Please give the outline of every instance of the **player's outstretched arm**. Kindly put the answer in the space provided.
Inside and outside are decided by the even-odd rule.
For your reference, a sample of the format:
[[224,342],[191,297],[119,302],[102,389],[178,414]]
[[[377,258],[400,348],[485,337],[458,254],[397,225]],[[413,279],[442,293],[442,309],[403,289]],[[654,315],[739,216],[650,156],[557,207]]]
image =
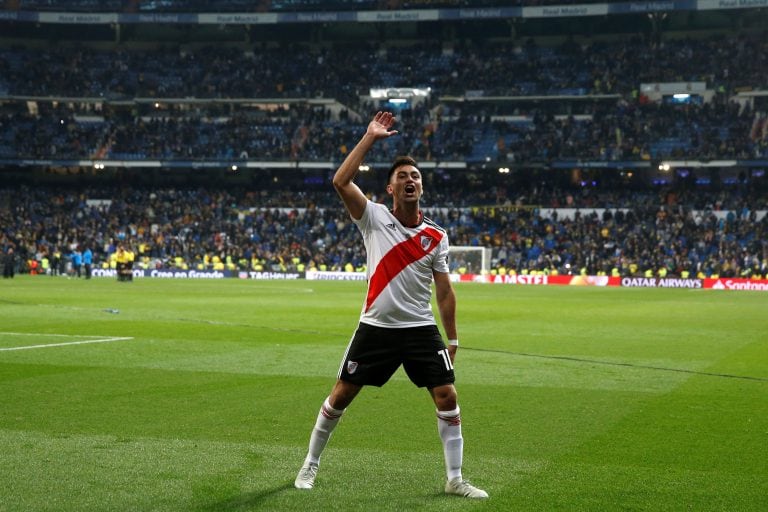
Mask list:
[[365,157],[377,140],[389,137],[399,132],[391,129],[395,122],[395,117],[389,112],[378,111],[368,126],[366,132],[361,139],[348,155],[336,172],[333,179],[333,185],[353,218],[357,219],[361,218],[365,208],[367,200],[364,194],[353,181]]

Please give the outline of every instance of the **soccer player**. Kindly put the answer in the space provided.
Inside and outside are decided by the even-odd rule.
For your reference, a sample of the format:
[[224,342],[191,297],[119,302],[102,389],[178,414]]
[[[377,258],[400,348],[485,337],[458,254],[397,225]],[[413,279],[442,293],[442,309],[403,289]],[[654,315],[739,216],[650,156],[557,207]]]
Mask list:
[[[295,488],[311,489],[314,485],[322,452],[345,410],[365,385],[383,386],[401,364],[414,385],[427,388],[436,406],[438,430],[442,442],[447,474],[445,493],[472,498],[488,498],[487,492],[473,486],[462,478],[463,441],[453,366],[458,344],[455,314],[456,298],[449,278],[447,258],[449,246],[446,231],[424,216],[419,206],[423,191],[421,173],[411,157],[398,157],[391,166],[386,189],[393,201],[393,209],[370,201],[353,181],[366,155],[377,141],[398,134],[392,128],[396,120],[390,112],[378,112],[368,126],[366,132],[335,173],[333,183],[353,221],[362,233],[367,254],[368,288],[358,327],[345,353],[335,385],[320,409],[310,439],[308,453],[295,481]],[[442,324],[449,341],[446,347],[437,326],[430,304],[432,281]]]

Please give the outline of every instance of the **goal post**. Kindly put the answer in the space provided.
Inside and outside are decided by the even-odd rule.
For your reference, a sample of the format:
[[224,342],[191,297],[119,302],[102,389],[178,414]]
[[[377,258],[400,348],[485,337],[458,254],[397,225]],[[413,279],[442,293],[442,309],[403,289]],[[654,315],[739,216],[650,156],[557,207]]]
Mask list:
[[476,246],[449,246],[449,267],[451,273],[470,274],[487,274],[490,272],[491,258],[491,248]]

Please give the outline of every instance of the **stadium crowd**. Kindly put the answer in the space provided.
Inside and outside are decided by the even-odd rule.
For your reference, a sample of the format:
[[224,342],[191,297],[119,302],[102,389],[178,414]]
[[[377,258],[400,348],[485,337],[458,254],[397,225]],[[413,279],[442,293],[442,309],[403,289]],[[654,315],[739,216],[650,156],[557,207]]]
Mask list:
[[[661,158],[715,159],[754,159],[768,156],[768,116],[723,98],[701,105],[668,105],[657,103],[620,102],[594,105],[588,118],[553,115],[535,106],[512,120],[494,119],[492,115],[448,105],[432,110],[420,106],[400,113],[401,135],[380,152],[409,153],[424,161],[471,161],[549,162],[560,159],[617,160],[647,160]],[[118,112],[104,112],[102,120],[84,120],[66,108],[42,109],[35,115],[16,109],[0,109],[0,158],[108,158],[120,160],[154,159],[301,160],[338,161],[344,157],[348,144],[364,127],[345,115],[335,116],[328,109],[296,105],[266,116],[261,112],[240,111],[224,118],[179,113],[152,117],[127,117]]]
[[[397,110],[399,135],[378,146],[370,158],[386,162],[394,154],[411,154],[420,161],[507,162],[527,165],[561,160],[756,159],[768,157],[768,117],[765,103],[732,101],[739,90],[768,88],[768,42],[763,36],[717,35],[695,38],[566,38],[558,46],[544,46],[531,40],[501,41],[457,37],[448,46],[437,37],[416,45],[372,42],[305,45],[179,45],[142,49],[140,45],[99,49],[85,45],[7,45],[0,48],[0,159],[223,160],[289,160],[340,161],[365,127],[366,114],[383,106],[366,99],[372,87],[430,89],[430,98]],[[749,176],[725,188],[627,189],[620,186],[568,188],[533,181],[512,186],[486,180],[478,185],[453,178],[431,182],[427,214],[446,227],[453,245],[492,247],[494,272],[768,277],[768,195],[764,182],[753,183]],[[138,268],[251,269],[256,270],[361,269],[366,261],[356,232],[325,180],[320,187],[254,187],[252,192],[224,188],[138,187],[67,189],[7,185],[0,189],[0,247],[23,271],[51,273],[68,269],[81,250],[92,250],[94,266],[113,266],[120,245],[132,248]],[[351,1],[278,0],[254,2],[111,1],[18,0],[13,8],[142,11],[208,10],[396,9],[502,5],[498,1],[432,0]],[[703,82],[715,94],[711,100],[673,104],[649,101],[640,89],[640,83]],[[582,3],[544,0],[504,2],[506,6]],[[318,98],[337,101],[342,107],[310,103]],[[501,96],[503,101],[468,101]],[[471,270],[454,261],[456,271]]]
[[[22,271],[41,273],[66,273],[68,261],[87,248],[93,252],[94,268],[115,268],[115,257],[120,244],[132,249],[136,256],[136,268],[163,268],[278,271],[331,270],[353,271],[365,268],[365,256],[356,231],[333,193],[316,188],[305,193],[288,190],[244,192],[224,189],[138,188],[73,190],[25,187],[0,189],[0,245],[5,255],[12,248]],[[765,187],[744,184],[717,191],[651,188],[633,193],[590,190],[564,190],[535,186],[525,190],[494,190],[470,195],[471,207],[451,205],[451,197],[467,196],[467,190],[439,193],[430,202],[426,214],[447,228],[453,246],[483,246],[492,248],[493,272],[578,274],[636,276],[653,275],[745,277],[768,278],[768,194]],[[455,272],[478,272],[457,260],[453,262]],[[506,195],[504,204],[495,201]]]
[[[101,51],[87,48],[11,48],[0,50],[0,91],[10,95],[52,97],[51,102],[37,101],[37,110],[30,111],[25,101],[0,104],[0,158],[227,159],[302,159],[341,160],[351,135],[360,132],[359,112],[375,110],[370,100],[362,100],[377,83],[396,87],[430,87],[431,98],[399,112],[401,131],[397,152],[413,154],[422,160],[474,160],[549,161],[553,159],[758,158],[768,156],[768,117],[765,105],[732,102],[733,94],[741,87],[768,88],[766,41],[758,38],[715,36],[703,39],[670,40],[657,47],[637,38],[626,41],[579,43],[569,41],[556,48],[527,44],[462,44],[447,53],[436,43],[418,47],[338,46],[308,51],[304,48],[218,48]],[[638,89],[641,82],[698,81],[717,92],[711,102],[678,104],[650,102]],[[479,91],[481,96],[515,96],[516,102],[454,102],[443,99],[452,94],[468,98]],[[307,104],[310,98],[334,98],[343,104],[342,110]],[[243,106],[244,98],[265,98],[272,102],[269,110]],[[175,98],[210,99],[211,103],[170,104],[162,99]],[[525,102],[531,95],[555,95],[558,99]],[[280,98],[300,98],[303,102],[275,107]],[[608,98],[584,100],[584,95],[609,94]],[[79,101],[56,102],[54,97],[83,98]],[[223,100],[239,98],[242,103],[232,104]]]
[[353,98],[368,94],[370,87],[431,87],[436,95],[462,96],[474,90],[488,96],[617,94],[630,95],[643,83],[704,81],[709,87],[729,95],[741,87],[764,88],[768,85],[765,69],[768,64],[768,42],[761,36],[712,35],[701,38],[670,38],[657,42],[639,37],[611,40],[569,38],[556,46],[543,45],[531,39],[521,41],[457,40],[446,48],[438,38],[414,44],[387,44],[375,42],[310,46],[299,44],[272,46],[260,43],[248,46],[220,46],[171,45],[151,50],[119,47],[107,50],[78,46],[13,47],[0,50],[0,90],[12,95],[83,97],[118,99],[141,97],[160,98]]

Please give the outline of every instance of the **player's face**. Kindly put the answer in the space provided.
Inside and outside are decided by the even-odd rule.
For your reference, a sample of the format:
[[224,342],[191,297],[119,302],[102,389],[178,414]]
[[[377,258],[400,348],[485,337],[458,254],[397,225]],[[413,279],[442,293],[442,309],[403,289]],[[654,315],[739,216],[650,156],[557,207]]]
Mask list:
[[415,167],[410,165],[403,165],[395,170],[391,177],[387,187],[387,191],[396,201],[401,200],[409,202],[412,201],[418,201],[423,193],[421,172]]

